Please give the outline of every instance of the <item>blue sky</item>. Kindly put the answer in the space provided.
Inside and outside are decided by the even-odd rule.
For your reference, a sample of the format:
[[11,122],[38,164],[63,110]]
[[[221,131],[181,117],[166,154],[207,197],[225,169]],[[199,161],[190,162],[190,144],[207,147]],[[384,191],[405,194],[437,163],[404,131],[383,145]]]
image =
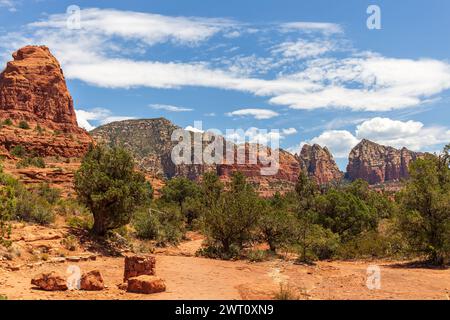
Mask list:
[[[182,127],[193,126],[195,120],[203,120],[203,129],[279,129],[281,147],[297,153],[302,143],[318,143],[329,147],[341,168],[345,167],[349,150],[362,138],[398,147],[405,146],[414,150],[436,151],[450,141],[450,65],[449,58],[450,2],[444,0],[424,1],[271,1],[267,0],[227,1],[193,0],[125,1],[0,0],[0,62],[4,65],[10,58],[11,53],[26,44],[43,44],[49,47],[62,64],[75,104],[80,124],[88,128],[119,119],[165,117]],[[381,30],[368,30],[366,9],[372,3],[381,8]],[[79,27],[66,12],[70,4],[81,8]],[[67,28],[68,17],[72,24]]]

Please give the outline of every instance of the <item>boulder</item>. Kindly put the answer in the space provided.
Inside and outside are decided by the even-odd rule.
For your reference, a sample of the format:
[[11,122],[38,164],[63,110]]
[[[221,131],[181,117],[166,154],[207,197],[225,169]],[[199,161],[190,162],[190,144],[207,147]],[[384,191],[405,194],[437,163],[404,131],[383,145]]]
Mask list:
[[155,276],[145,275],[140,276],[131,278],[128,279],[128,284],[127,291],[130,292],[136,293],[149,294],[163,292],[167,289],[164,281],[160,278]]
[[92,291],[100,291],[104,289],[105,287],[103,278],[99,270],[94,270],[87,273],[84,273],[81,278],[80,283],[80,288],[81,290]]
[[49,273],[43,273],[34,277],[31,281],[31,284],[36,286],[37,287],[42,290],[49,291],[64,291],[68,290],[67,284],[65,279],[60,275],[55,272],[51,272]]
[[129,278],[145,275],[155,275],[155,267],[156,261],[155,257],[149,256],[144,256],[135,255],[131,256],[127,256],[125,257],[124,280],[125,283]]

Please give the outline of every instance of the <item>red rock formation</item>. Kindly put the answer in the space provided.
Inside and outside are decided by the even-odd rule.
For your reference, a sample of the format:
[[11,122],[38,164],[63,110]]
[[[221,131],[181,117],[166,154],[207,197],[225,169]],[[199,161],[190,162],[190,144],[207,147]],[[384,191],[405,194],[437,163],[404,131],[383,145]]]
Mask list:
[[[42,156],[49,156],[58,155],[66,157],[80,157],[87,149],[92,140],[86,131],[78,127],[72,99],[67,87],[60,65],[56,59],[45,46],[26,46],[13,54],[14,60],[7,63],[7,67],[0,75],[0,120],[11,119],[14,126],[4,126],[0,133],[0,146],[3,152],[8,151],[14,146],[22,145],[31,153]],[[14,128],[21,121],[26,121],[31,128],[27,130]]]
[[309,176],[313,178],[319,185],[326,184],[331,182],[340,180],[343,176],[343,174],[339,169],[336,164],[330,152],[326,147],[323,148],[315,143],[313,146],[308,145],[304,145],[298,158],[302,171],[307,172]]
[[248,143],[244,146],[240,146],[244,152],[246,162],[239,164],[238,159],[238,153],[235,149],[234,156],[234,164],[222,164],[217,166],[217,173],[222,181],[228,181],[233,173],[238,171],[244,174],[249,182],[255,186],[261,196],[267,197],[272,196],[277,192],[284,193],[288,191],[292,191],[300,173],[300,165],[296,158],[291,154],[283,150],[279,150],[278,165],[278,169],[273,171],[273,173],[269,171],[264,173],[264,169],[270,169],[271,165],[267,163],[270,159],[265,159],[273,154],[271,148],[264,148],[255,153],[256,162],[251,160],[250,154],[253,152]]
[[352,149],[349,156],[349,162],[347,168],[347,176],[351,181],[359,178],[367,181],[372,184],[382,183],[388,181],[397,181],[401,179],[409,177],[408,170],[410,162],[422,156],[422,153],[417,153],[404,148],[400,150],[387,146],[383,146],[365,139],[363,139],[359,144]]

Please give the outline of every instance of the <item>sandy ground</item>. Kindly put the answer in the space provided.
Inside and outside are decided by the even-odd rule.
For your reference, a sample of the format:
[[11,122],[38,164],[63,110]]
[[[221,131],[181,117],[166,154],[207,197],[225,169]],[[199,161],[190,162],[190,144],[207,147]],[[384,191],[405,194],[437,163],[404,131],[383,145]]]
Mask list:
[[[5,268],[6,263],[0,264],[0,295],[6,295],[10,300],[21,299],[185,299],[191,300],[200,299],[272,299],[280,289],[280,284],[294,292],[302,299],[441,299],[446,300],[450,299],[450,269],[435,269],[415,268],[403,263],[380,261],[365,261],[345,262],[341,261],[321,262],[313,266],[297,265],[292,262],[279,259],[256,263],[245,261],[225,261],[202,258],[193,255],[202,243],[202,238],[193,236],[190,240],[182,243],[176,248],[161,249],[155,253],[157,261],[156,274],[166,281],[167,291],[159,294],[146,295],[127,293],[116,286],[121,283],[123,276],[123,258],[99,256],[95,261],[51,263],[29,267],[25,265],[15,272]],[[65,275],[70,265],[76,265],[83,271],[98,269],[103,275],[107,288],[100,292],[73,291],[59,292],[47,292],[34,289],[30,282],[33,276],[42,272],[57,271]],[[40,238],[34,238],[27,229],[27,238],[18,235],[17,241],[29,244],[34,243],[40,246],[54,244],[59,241],[52,231],[39,229]],[[381,271],[380,289],[370,290],[366,287],[368,265],[378,265]]]

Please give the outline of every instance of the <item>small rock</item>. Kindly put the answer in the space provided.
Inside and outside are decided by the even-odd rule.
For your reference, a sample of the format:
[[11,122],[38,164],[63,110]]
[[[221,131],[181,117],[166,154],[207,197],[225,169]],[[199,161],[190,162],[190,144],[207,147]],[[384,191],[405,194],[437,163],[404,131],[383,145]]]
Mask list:
[[67,284],[65,279],[61,276],[55,272],[52,272],[48,273],[43,273],[35,277],[31,280],[31,284],[32,284],[41,289],[47,291],[64,291],[68,290]]
[[92,291],[99,291],[104,289],[105,287],[103,279],[101,274],[99,270],[94,270],[89,272],[82,275],[80,283],[80,288],[81,290]]
[[117,285],[118,289],[121,290],[125,290],[123,291],[127,290],[128,286],[129,285],[125,282],[123,283],[121,283]]
[[70,256],[66,258],[67,261],[72,262],[79,262],[81,259],[81,257],[77,256]]
[[134,255],[132,256],[126,256],[125,258],[124,277],[124,281],[127,281],[129,278],[136,277],[143,275],[155,275],[155,269],[156,261],[155,257],[151,256],[144,256]]
[[164,281],[160,278],[155,276],[145,275],[140,275],[142,276],[135,277],[128,279],[128,285],[127,290],[128,292],[148,294],[163,292],[167,289]]
[[66,260],[66,258],[62,257],[54,257],[56,258],[52,258],[50,261],[50,262],[55,263],[64,263]]

